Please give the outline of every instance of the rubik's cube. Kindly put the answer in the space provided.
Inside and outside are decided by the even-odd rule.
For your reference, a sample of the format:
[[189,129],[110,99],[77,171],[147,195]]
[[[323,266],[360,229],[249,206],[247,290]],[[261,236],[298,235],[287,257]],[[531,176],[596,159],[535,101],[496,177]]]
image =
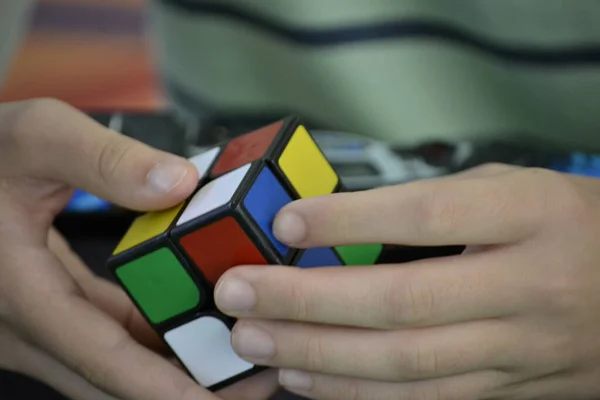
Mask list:
[[277,213],[285,205],[297,199],[331,194],[342,190],[340,179],[309,132],[297,118],[291,117],[218,145],[190,159],[198,171],[200,178],[196,191],[182,204],[165,211],[146,213],[136,218],[118,245],[108,263],[110,271],[146,319],[162,338],[190,375],[201,385],[211,390],[217,390],[264,369],[237,357],[230,343],[231,329],[235,321],[219,313],[213,302],[213,288],[224,271],[239,265],[287,265],[305,268],[325,266],[370,265],[376,263],[382,252],[383,245],[342,246],[334,248],[293,249],[276,240],[272,231],[272,224]]

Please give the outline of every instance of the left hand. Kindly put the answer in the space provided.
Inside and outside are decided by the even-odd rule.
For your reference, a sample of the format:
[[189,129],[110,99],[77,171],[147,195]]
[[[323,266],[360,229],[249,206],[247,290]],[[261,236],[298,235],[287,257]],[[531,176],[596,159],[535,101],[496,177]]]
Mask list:
[[279,381],[291,391],[310,398],[338,400],[547,399],[600,399],[600,181],[538,169],[501,166],[480,168],[451,178],[429,180],[355,193],[345,193],[296,201],[280,212],[274,226],[280,240],[300,248],[365,243],[388,243],[417,246],[468,245],[464,254],[395,265],[308,269],[246,266],[232,269],[221,278],[215,296],[220,310],[239,319],[232,340],[238,354],[255,363],[282,368]]
[[[143,319],[127,296],[118,286],[95,275],[71,248],[68,242],[54,229],[50,229],[48,237],[47,247],[57,258],[77,283],[91,304],[125,327],[139,343],[161,355],[169,356],[168,350],[157,335]],[[0,322],[0,370],[4,369],[25,375],[43,382],[69,399],[104,400],[117,400],[117,398],[88,381],[40,347],[23,339],[10,328]],[[266,371],[230,386],[217,393],[219,400],[266,400],[278,388],[275,371]],[[179,369],[179,363],[170,356],[169,361]],[[9,342],[11,346],[1,346]]]
[[66,205],[76,187],[103,198],[119,207],[147,211],[172,207],[190,195],[196,186],[198,177],[193,164],[184,159],[161,151],[105,128],[69,105],[50,99],[0,104],[0,369],[6,369],[35,378],[74,400],[159,400],[167,399],[220,400],[265,400],[277,389],[277,376],[267,371],[214,393],[203,388],[170,358],[163,344],[126,295],[117,286],[94,275],[51,227],[55,217]]

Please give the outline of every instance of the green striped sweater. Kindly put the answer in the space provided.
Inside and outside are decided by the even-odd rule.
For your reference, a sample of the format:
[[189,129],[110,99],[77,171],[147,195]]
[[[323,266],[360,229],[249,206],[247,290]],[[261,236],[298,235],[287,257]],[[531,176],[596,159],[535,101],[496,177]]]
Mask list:
[[293,112],[319,127],[345,130],[410,145],[430,140],[506,139],[565,149],[600,150],[600,1],[594,0],[148,0],[149,20],[159,68],[170,100],[176,108],[224,125],[238,121],[261,122]]

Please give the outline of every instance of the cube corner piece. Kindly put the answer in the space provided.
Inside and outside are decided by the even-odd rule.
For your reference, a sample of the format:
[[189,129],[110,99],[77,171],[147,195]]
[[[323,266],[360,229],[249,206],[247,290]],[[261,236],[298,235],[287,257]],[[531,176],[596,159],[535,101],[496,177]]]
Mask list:
[[309,131],[302,123],[300,119],[295,116],[291,116],[261,128],[237,137],[223,145],[222,153],[210,172],[211,180],[246,164],[261,160],[269,164],[275,173],[283,182],[285,187],[299,198],[306,198],[330,194],[341,190],[341,179],[329,162]]

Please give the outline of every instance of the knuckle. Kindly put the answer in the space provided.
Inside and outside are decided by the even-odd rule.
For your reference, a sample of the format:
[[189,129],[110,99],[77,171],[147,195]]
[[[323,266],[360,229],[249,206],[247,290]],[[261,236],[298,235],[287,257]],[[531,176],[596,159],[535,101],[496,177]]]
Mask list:
[[382,325],[394,328],[394,327],[407,326],[424,323],[434,314],[436,306],[435,296],[431,288],[421,285],[415,284],[408,274],[397,274],[389,280],[388,284],[382,291],[382,303],[379,309],[383,310],[383,318]]
[[48,98],[41,98],[15,103],[11,103],[0,115],[0,143],[5,144],[16,144],[27,140],[29,134],[34,130],[30,128],[37,126],[41,120],[46,120],[50,118],[56,118],[56,115],[69,108],[68,105],[56,99]]
[[319,335],[308,335],[305,341],[303,355],[304,353],[304,363],[309,371],[318,371],[323,370],[327,359],[327,352],[325,347],[323,341]]
[[445,192],[442,185],[431,185],[424,189],[419,189],[416,198],[417,203],[416,224],[416,229],[425,235],[430,232],[434,232],[439,235],[453,232],[456,226],[457,218],[457,213],[456,200]]
[[57,111],[61,111],[70,108],[67,104],[57,99],[51,98],[39,98],[17,103],[16,104],[14,110],[17,117],[24,120],[36,120],[50,115],[54,115]]
[[596,211],[594,205],[589,200],[584,191],[565,176],[562,176],[558,179],[557,186],[559,193],[555,198],[557,203],[554,207],[553,211],[555,211],[558,218],[562,221],[574,223],[577,223],[580,227],[579,222],[587,222],[590,214],[590,212]]
[[406,340],[403,344],[399,345],[393,353],[392,366],[392,370],[394,375],[392,378],[401,382],[414,379],[418,380],[435,376],[439,371],[440,360],[437,352],[428,347],[424,346],[416,340]]
[[574,367],[589,350],[588,344],[583,344],[579,336],[574,335],[570,332],[557,331],[543,335],[537,335],[536,339],[531,341],[530,348],[542,356],[528,362],[529,367],[550,371],[566,370]]
[[107,140],[98,148],[95,163],[97,171],[101,180],[105,185],[110,186],[118,177],[118,172],[130,153],[132,152],[132,146],[123,142]]
[[307,321],[313,314],[313,310],[310,292],[304,288],[300,287],[300,285],[292,284],[290,290],[290,311],[292,318],[296,319],[300,321]]
[[585,290],[580,280],[571,269],[560,267],[552,267],[543,283],[537,285],[532,297],[542,309],[548,310],[550,312],[562,315],[572,315],[580,310],[582,306],[585,306]]
[[587,215],[591,208],[591,205],[578,183],[570,175],[541,168],[529,168],[523,172],[534,188],[536,204],[540,205],[538,214],[541,218],[550,219],[556,221],[579,221]]

